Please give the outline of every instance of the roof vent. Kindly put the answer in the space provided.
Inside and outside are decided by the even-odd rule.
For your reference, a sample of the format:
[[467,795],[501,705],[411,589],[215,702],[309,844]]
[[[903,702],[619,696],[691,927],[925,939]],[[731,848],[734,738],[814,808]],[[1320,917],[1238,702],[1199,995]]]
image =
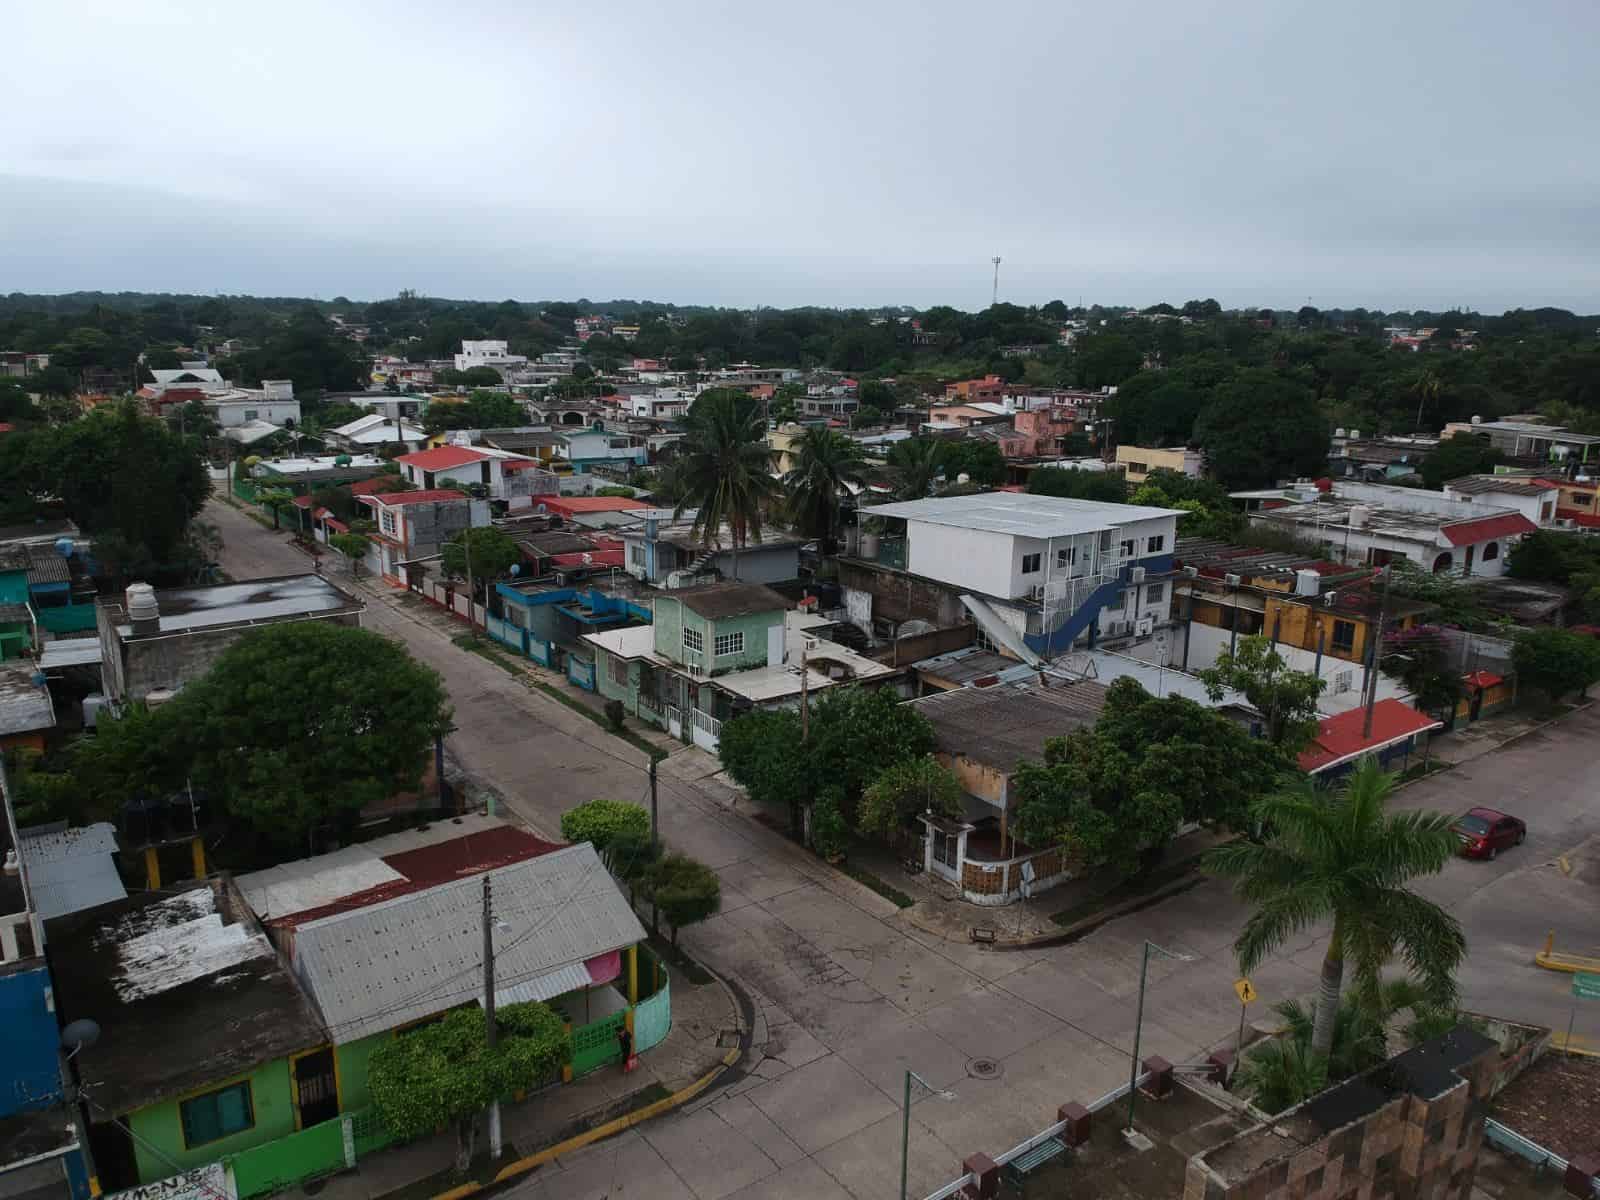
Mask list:
[[127,611],[135,634],[145,634],[160,631],[160,612],[154,589],[149,583],[137,582],[128,586],[125,595]]

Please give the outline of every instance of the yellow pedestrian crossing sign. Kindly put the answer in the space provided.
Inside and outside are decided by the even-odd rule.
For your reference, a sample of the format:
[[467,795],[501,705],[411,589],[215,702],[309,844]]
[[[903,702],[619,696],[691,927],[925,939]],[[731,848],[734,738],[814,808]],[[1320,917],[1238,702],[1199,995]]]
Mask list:
[[1235,982],[1234,989],[1242,1004],[1247,1005],[1257,1000],[1257,994],[1248,978],[1241,978]]

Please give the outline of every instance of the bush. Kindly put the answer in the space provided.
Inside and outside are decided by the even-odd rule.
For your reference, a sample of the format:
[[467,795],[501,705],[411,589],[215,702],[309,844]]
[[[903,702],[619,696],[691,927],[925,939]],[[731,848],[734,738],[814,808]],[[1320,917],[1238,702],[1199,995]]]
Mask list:
[[1556,628],[1544,628],[1525,632],[1517,638],[1513,652],[1513,664],[1522,684],[1547,693],[1553,701],[1571,692],[1583,693],[1587,687],[1600,680],[1600,639]]
[[649,813],[639,805],[607,799],[598,799],[577,806],[564,813],[561,818],[561,835],[570,842],[590,842],[598,852],[603,852],[618,834],[649,835],[650,827]]
[[626,711],[622,702],[617,699],[608,699],[604,706],[604,712],[607,720],[613,732],[620,732],[624,726]]
[[671,854],[662,859],[650,872],[644,883],[645,897],[657,906],[672,928],[671,943],[676,948],[681,927],[704,921],[720,910],[720,882],[714,871],[697,861],[680,854]]
[[831,791],[819,796],[812,809],[811,838],[813,847],[818,855],[830,859],[842,856],[847,845],[848,828],[835,793]]

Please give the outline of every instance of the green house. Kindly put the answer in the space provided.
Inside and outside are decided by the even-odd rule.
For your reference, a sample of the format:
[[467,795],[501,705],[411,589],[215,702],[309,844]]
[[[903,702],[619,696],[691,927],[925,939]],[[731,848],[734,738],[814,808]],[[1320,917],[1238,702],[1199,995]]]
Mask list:
[[[627,712],[711,751],[717,747],[722,721],[751,709],[797,705],[803,689],[820,690],[837,683],[867,680],[896,674],[894,669],[822,638],[832,621],[791,609],[782,595],[762,585],[725,582],[661,593],[654,598],[652,625],[587,635],[583,640],[595,650],[597,688],[604,697],[620,701]],[[799,666],[808,663],[804,683]]]

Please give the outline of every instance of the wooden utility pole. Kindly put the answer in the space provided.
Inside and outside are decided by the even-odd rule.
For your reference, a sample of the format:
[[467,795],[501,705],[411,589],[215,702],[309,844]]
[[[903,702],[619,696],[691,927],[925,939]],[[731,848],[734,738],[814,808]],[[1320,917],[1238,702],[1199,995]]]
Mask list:
[[[482,902],[483,968],[484,989],[483,1004],[487,1045],[492,1054],[497,1044],[495,1000],[492,899],[490,872],[483,875]],[[499,1159],[502,1150],[499,1101],[491,1101],[488,1112],[490,1160]]]
[[1371,653],[1365,700],[1365,712],[1362,737],[1364,742],[1370,739],[1372,728],[1377,686],[1379,656],[1386,624],[1390,582],[1393,570],[1392,565],[1386,565],[1384,569],[1384,582],[1380,603],[1380,610]]

